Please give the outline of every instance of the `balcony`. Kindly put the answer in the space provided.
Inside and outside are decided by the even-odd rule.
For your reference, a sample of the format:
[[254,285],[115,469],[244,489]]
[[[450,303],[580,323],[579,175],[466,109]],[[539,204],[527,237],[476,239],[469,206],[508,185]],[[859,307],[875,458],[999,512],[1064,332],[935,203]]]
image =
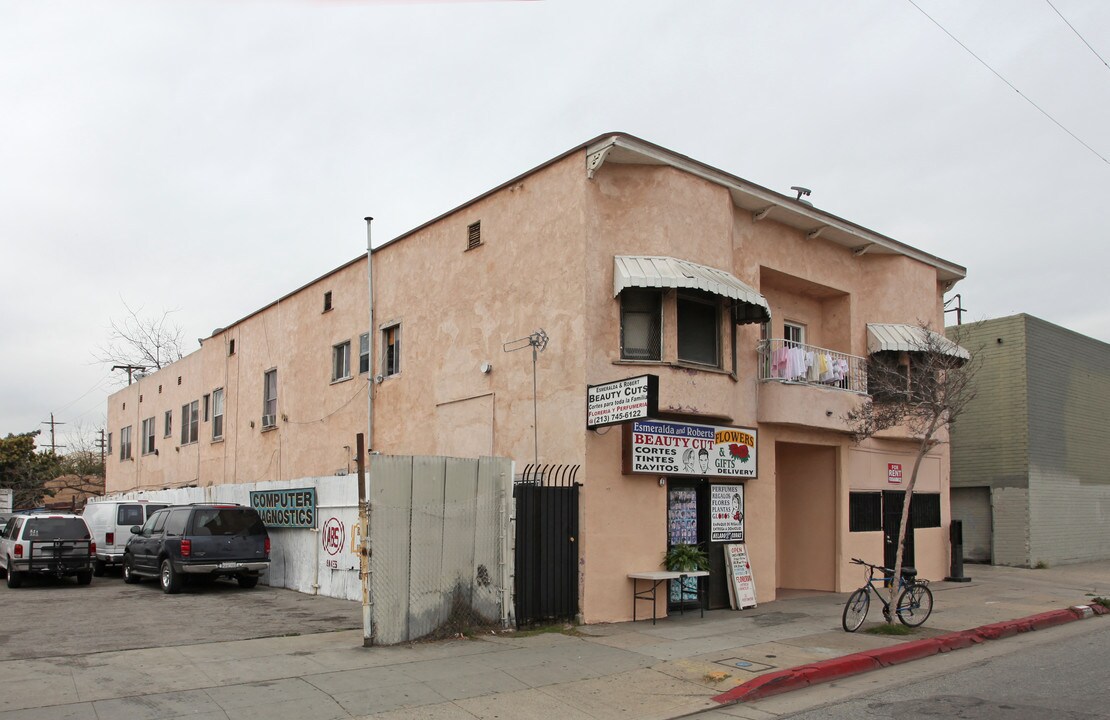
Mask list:
[[814,346],[806,345],[782,339],[762,340],[759,346],[759,380],[763,382],[772,381],[840,390],[860,394],[867,394],[866,358]]

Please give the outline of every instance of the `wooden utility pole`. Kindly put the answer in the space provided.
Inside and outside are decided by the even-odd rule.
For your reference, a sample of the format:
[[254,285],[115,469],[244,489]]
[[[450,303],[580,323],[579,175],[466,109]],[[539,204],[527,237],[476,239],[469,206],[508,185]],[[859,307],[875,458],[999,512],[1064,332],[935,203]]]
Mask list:
[[49,421],[44,421],[40,424],[49,425],[50,427],[50,433],[51,441],[48,447],[50,447],[52,453],[55,453],[56,449],[65,446],[56,444],[55,425],[67,424],[63,422],[55,421],[53,412],[52,414],[51,412]]

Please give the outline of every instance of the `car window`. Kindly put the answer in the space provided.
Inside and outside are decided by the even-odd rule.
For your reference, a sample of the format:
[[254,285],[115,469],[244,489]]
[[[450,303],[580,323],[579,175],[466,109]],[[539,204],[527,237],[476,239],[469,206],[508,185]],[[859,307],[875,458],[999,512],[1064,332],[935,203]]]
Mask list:
[[161,511],[155,515],[154,521],[153,532],[156,533],[161,532],[164,526],[169,513],[168,511]]
[[252,508],[200,508],[195,511],[192,528],[192,535],[234,535],[243,534],[248,535],[265,534],[265,528],[259,516]]
[[17,522],[17,518],[12,518],[8,520],[5,526],[2,534],[0,534],[3,538],[9,539],[13,537],[14,535],[13,531],[15,527]]
[[152,516],[156,511],[168,507],[168,505],[160,504],[147,504],[146,507],[146,514],[148,518]]
[[123,525],[128,526],[141,525],[144,520],[142,505],[120,505],[117,510],[117,517],[116,521],[117,525]]
[[184,533],[189,514],[189,509],[185,508],[181,508],[169,512],[167,520],[165,524],[165,531],[167,535],[180,535]]
[[14,518],[13,521],[14,523],[11,529],[11,539],[18,539],[20,536],[20,532],[24,522],[24,518]]
[[149,537],[152,535],[154,524],[158,521],[159,515],[155,514],[150,517],[145,524],[142,529],[142,535],[145,537]]
[[90,539],[88,528],[84,521],[78,518],[41,517],[43,518],[32,518],[27,522],[26,535],[26,540],[85,540]]

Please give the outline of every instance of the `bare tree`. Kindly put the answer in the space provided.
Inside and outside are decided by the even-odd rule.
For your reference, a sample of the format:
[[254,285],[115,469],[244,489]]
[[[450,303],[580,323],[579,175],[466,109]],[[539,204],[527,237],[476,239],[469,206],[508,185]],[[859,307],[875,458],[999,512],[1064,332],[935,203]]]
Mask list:
[[[958,336],[953,340],[931,330],[928,323],[920,322],[912,330],[911,350],[899,352],[881,352],[870,355],[867,366],[869,399],[847,415],[853,441],[859,443],[886,429],[901,427],[917,442],[917,450],[905,493],[897,544],[894,578],[900,577],[911,501],[921,464],[926,455],[947,437],[943,432],[955,423],[975,394],[971,383],[978,366],[958,343]],[[889,603],[893,611],[898,585],[897,579],[889,586]],[[886,622],[895,621],[892,613]]]
[[181,327],[173,323],[170,317],[174,311],[163,310],[160,315],[144,315],[142,307],[135,309],[123,302],[126,313],[123,319],[111,319],[107,343],[99,347],[94,355],[98,362],[156,370],[180,359],[183,355],[183,331]]

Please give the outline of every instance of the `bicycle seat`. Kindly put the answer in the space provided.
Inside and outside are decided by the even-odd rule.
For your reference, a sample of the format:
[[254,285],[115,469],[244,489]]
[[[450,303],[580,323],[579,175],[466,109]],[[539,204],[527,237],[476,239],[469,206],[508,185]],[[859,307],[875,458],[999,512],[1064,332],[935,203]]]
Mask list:
[[915,579],[917,572],[916,567],[902,567],[901,571],[902,577],[911,580]]

